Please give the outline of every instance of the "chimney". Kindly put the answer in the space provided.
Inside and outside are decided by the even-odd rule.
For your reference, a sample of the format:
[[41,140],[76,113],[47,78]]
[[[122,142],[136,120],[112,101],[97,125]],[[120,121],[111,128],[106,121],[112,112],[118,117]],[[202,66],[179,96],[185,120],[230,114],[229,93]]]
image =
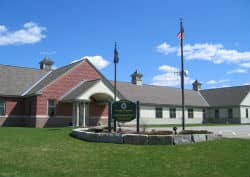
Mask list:
[[46,71],[52,70],[52,64],[53,66],[54,62],[46,56],[43,60],[39,62],[40,66],[40,69],[43,70],[48,70]]
[[142,79],[140,79],[144,76],[140,73],[139,72],[137,69],[131,76],[131,83],[136,85],[140,86],[144,83],[142,83]]
[[199,80],[195,80],[192,85],[193,85],[193,90],[198,91],[202,90],[201,89],[201,85],[203,85],[199,82],[197,81]]

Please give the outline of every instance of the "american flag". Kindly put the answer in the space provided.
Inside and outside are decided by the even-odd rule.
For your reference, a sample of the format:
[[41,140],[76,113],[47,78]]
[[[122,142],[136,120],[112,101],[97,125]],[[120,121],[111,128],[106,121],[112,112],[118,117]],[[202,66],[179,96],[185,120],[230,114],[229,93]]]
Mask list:
[[177,35],[178,40],[179,39],[183,39],[184,37],[184,29],[182,25],[181,24],[181,29],[179,33]]
[[118,63],[119,59],[118,54],[116,43],[115,43],[114,56],[114,63]]

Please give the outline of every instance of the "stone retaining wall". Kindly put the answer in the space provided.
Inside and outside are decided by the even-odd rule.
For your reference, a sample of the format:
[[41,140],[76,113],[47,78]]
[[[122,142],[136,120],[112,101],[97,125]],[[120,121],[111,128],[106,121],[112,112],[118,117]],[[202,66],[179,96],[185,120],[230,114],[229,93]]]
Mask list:
[[187,144],[199,142],[203,142],[213,140],[218,140],[222,138],[222,136],[221,135],[211,134],[203,134],[181,135],[154,135],[134,134],[130,134],[108,133],[99,133],[89,132],[88,129],[74,129],[71,134],[74,137],[83,140],[93,142],[113,143],[120,144],[126,144],[147,145],[170,145],[183,144]]

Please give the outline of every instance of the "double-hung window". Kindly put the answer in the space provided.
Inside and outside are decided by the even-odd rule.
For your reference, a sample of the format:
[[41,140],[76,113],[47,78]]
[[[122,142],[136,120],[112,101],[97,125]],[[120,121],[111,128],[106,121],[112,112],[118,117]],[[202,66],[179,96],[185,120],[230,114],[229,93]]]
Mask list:
[[5,101],[1,99],[0,100],[0,116],[3,115],[5,115]]
[[170,108],[170,113],[169,111],[170,115],[170,118],[176,118],[176,108]]
[[49,99],[48,102],[48,115],[50,116],[54,116],[56,112],[56,101],[53,99]]
[[231,119],[233,118],[233,110],[234,109],[230,108],[228,110],[228,118]]
[[163,111],[162,107],[156,107],[155,110],[155,117],[158,118],[163,118]]
[[220,118],[219,109],[215,109],[215,118],[219,119]]
[[188,118],[193,118],[194,117],[194,113],[193,109],[188,109]]

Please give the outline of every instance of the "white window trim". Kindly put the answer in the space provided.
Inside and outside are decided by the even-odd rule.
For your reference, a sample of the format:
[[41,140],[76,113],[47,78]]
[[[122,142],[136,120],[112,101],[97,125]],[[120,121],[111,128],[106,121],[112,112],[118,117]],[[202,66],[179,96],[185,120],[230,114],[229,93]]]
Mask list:
[[[55,117],[56,115],[56,99],[47,99],[47,115],[50,117]],[[49,108],[54,108],[55,109],[54,114],[55,115],[51,116],[49,114]],[[49,106],[49,100],[53,100],[55,103],[55,105],[53,106]]]

